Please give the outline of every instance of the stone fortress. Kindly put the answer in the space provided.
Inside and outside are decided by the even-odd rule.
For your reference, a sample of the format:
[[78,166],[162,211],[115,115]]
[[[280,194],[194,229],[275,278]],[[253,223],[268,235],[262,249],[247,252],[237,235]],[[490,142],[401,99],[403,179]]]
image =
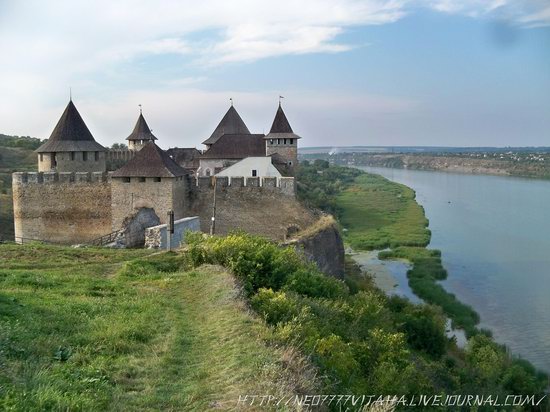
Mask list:
[[[281,106],[280,102],[270,131],[267,135],[251,133],[232,104],[210,137],[204,141],[206,149],[202,151],[192,148],[175,148],[164,151],[156,144],[157,138],[151,131],[141,111],[134,129],[128,137],[128,151],[109,151],[96,141],[71,99],[48,140],[36,150],[38,157],[38,173],[17,172],[13,174],[14,219],[16,241],[37,240],[66,244],[89,244],[101,237],[124,229],[139,220],[142,227],[168,223],[168,211],[173,211],[175,220],[195,216],[199,218],[201,231],[209,232],[215,210],[215,232],[222,235],[236,229],[266,236],[280,242],[291,232],[307,227],[318,219],[317,214],[296,201],[294,173],[298,165],[297,147],[300,137],[294,133]],[[115,170],[107,172],[107,165],[113,161],[124,164]]]

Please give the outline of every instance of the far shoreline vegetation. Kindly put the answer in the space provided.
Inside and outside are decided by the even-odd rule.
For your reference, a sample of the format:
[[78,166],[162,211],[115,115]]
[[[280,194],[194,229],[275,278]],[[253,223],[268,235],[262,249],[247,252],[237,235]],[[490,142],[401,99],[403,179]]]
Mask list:
[[550,148],[407,148],[386,148],[382,151],[375,149],[359,148],[340,148],[340,150],[322,152],[319,147],[319,152],[313,153],[302,153],[300,157],[306,160],[323,159],[342,166],[361,166],[432,171],[439,171],[453,173],[503,176],[529,178],[546,180],[550,179]]

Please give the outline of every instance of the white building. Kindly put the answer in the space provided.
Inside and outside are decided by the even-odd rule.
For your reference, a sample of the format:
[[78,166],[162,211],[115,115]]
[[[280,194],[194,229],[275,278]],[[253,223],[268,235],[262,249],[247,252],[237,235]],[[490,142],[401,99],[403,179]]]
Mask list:
[[247,157],[228,167],[216,174],[216,176],[241,177],[283,177],[277,168],[272,163],[271,157]]

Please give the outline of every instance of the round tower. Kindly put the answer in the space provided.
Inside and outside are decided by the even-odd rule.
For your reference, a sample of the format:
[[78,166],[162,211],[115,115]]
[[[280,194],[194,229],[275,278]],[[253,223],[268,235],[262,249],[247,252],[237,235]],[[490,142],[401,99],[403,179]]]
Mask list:
[[71,99],[48,140],[35,151],[38,153],[38,168],[39,172],[104,172],[106,169],[106,150],[103,146],[96,142],[72,101]]

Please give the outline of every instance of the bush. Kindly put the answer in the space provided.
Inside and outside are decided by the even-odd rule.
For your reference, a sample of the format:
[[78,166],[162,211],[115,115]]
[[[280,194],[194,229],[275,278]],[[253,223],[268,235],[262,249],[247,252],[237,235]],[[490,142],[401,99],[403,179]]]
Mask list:
[[322,274],[318,273],[313,269],[309,267],[304,270],[299,270],[289,275],[285,281],[284,290],[289,290],[310,297],[318,297],[334,299],[344,297],[349,293],[346,285],[342,282]]
[[407,337],[407,341],[412,348],[426,353],[435,358],[440,358],[445,352],[447,339],[445,333],[445,317],[436,308],[424,305],[418,306],[410,306],[404,314],[402,318],[403,324],[402,329]]

